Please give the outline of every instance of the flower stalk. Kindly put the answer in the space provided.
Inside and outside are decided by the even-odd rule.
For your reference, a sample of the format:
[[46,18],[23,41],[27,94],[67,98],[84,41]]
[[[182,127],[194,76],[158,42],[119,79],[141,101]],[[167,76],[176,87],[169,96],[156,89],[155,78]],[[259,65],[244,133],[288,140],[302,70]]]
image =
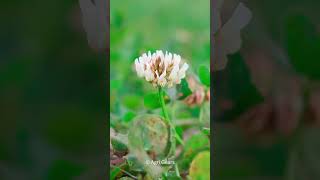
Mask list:
[[179,143],[183,146],[184,146],[184,143],[181,137],[176,133],[175,128],[175,127],[169,117],[168,112],[167,112],[165,103],[164,98],[164,92],[162,87],[160,86],[158,86],[158,90],[159,98],[163,114],[166,122],[173,128],[175,133],[175,137]]

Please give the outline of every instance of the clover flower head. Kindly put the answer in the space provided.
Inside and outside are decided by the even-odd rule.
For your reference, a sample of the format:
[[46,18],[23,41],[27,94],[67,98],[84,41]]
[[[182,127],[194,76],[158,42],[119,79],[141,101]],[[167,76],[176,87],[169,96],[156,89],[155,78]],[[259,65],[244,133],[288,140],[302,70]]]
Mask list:
[[163,51],[159,50],[155,51],[157,52],[151,53],[150,51],[141,55],[140,57],[135,59],[135,66],[138,76],[143,78],[147,81],[151,83],[155,86],[166,87],[164,86],[171,87],[175,84],[180,84],[181,79],[185,78],[185,75],[188,68],[188,64],[181,61],[181,56],[179,55],[168,52],[163,53]]

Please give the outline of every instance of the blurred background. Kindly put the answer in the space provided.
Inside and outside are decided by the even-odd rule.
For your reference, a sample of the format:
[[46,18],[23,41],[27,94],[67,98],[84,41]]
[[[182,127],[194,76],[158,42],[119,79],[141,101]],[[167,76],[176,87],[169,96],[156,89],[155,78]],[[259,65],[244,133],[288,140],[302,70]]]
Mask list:
[[[76,177],[84,179],[98,179],[105,176],[105,156],[107,149],[106,131],[109,127],[106,123],[107,98],[106,93],[106,54],[98,53],[89,48],[81,23],[78,1],[46,1],[34,0],[26,2],[11,0],[0,2],[0,20],[1,24],[0,37],[0,169],[0,179],[72,179]],[[318,127],[320,119],[319,56],[319,2],[312,0],[281,0],[258,1],[244,0],[244,4],[251,10],[253,17],[249,24],[242,32],[243,45],[240,51],[229,56],[229,62],[224,70],[213,73],[215,103],[212,109],[215,129],[214,136],[215,156],[214,164],[215,170],[214,179],[296,179],[308,180],[319,179],[319,131]],[[132,60],[147,50],[166,49],[181,54],[191,65],[193,71],[201,64],[208,64],[210,44],[208,38],[209,28],[209,8],[206,1],[191,2],[187,1],[159,1],[157,6],[148,1],[111,1],[111,32],[115,33],[111,38],[110,62],[112,66],[111,79],[111,97],[125,97],[128,108],[135,108],[144,91],[139,91],[142,81],[128,75],[134,72],[131,66]],[[224,23],[230,18],[239,1],[225,0],[222,12],[222,19]],[[116,100],[112,100],[111,111],[116,111]],[[133,90],[137,96],[132,97],[128,93]]]
[[224,0],[221,12],[222,25],[228,22],[239,2],[243,2],[250,10],[252,14],[251,22],[241,31],[242,46],[239,51],[228,56],[229,61],[225,69],[213,73],[214,87],[214,104],[212,108],[215,129],[214,138],[215,153],[214,158],[214,178],[220,180],[265,179],[280,180],[284,179],[291,180],[313,180],[320,179],[320,145],[318,140],[320,136],[319,126],[320,118],[320,103],[319,74],[320,70],[319,11],[320,2],[309,0],[302,1],[296,0],[241,1],[233,0]]
[[[210,11],[207,0],[203,0],[198,2],[197,6],[187,2],[179,0],[174,2],[167,0],[154,3],[144,0],[138,0],[136,1],[111,1],[110,24],[110,66],[112,67],[110,72],[111,98],[111,112],[115,112],[114,105],[117,101],[113,98],[126,98],[135,102],[141,98],[143,94],[154,89],[153,87],[140,78],[137,78],[134,66],[134,60],[145,52],[159,50],[167,51],[181,55],[184,60],[190,65],[189,70],[191,73],[195,73],[200,65],[204,65],[208,66],[210,61],[210,41],[209,37],[210,31]],[[124,7],[123,3],[127,4]]]
[[76,179],[102,179],[105,175],[105,160],[107,147],[106,132],[107,127],[106,115],[107,105],[106,86],[107,74],[106,67],[106,53],[97,53],[89,48],[85,32],[81,23],[81,12],[77,0],[67,1],[62,0],[50,1],[33,0],[26,2],[14,0],[0,1],[0,21],[1,25],[0,36],[0,118],[1,122],[0,129],[0,179]]
[[132,74],[134,69],[132,69],[134,60],[145,52],[158,50],[169,51],[173,53],[179,54],[189,63],[191,63],[191,68],[197,69],[200,64],[204,64],[208,65],[210,61],[210,41],[209,37],[210,31],[210,8],[207,0],[200,0],[195,7],[190,1],[171,1],[167,0],[163,1],[151,2],[144,0],[138,0],[136,1],[111,1],[110,24],[110,59],[112,68],[111,71],[111,80],[118,79],[125,79],[131,77],[127,74]]

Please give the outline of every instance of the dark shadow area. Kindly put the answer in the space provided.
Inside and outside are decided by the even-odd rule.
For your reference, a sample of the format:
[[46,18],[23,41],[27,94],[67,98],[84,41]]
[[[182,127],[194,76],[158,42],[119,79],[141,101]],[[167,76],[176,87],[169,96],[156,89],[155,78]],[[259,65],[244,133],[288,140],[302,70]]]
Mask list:
[[26,1],[7,0],[0,3],[0,116],[1,123],[0,128],[0,179],[104,179],[106,171],[107,133],[108,128],[106,114],[108,108],[106,88],[107,73],[106,69],[107,57],[106,52],[97,52],[89,47],[86,35],[81,22],[81,13],[78,1],[67,1],[63,0],[49,1],[32,0]]
[[[228,0],[218,1],[216,8],[216,22],[215,41],[213,67],[216,71],[212,75],[214,83],[214,102],[212,109],[215,131],[214,136],[215,156],[214,154],[215,179],[221,180],[228,179],[260,179],[315,180],[320,178],[320,146],[319,142],[320,132],[319,128],[320,116],[320,60],[319,9],[320,5],[319,1],[277,0],[259,1],[247,0],[241,2]],[[246,7],[239,10],[242,5]]]

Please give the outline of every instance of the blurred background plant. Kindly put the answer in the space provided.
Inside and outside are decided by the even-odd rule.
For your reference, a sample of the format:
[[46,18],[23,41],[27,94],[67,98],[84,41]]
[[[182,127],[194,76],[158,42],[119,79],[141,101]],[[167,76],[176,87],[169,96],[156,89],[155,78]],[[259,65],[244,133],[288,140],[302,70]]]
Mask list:
[[[310,0],[304,1],[291,1],[287,0],[279,1],[248,1],[243,2],[252,12],[252,19],[242,32],[242,46],[239,51],[228,56],[229,61],[225,69],[213,73],[216,100],[212,108],[215,121],[215,137],[216,157],[214,162],[215,172],[214,177],[218,179],[286,179],[292,180],[319,179],[319,170],[320,166],[319,155],[319,116],[319,61],[319,23],[317,19],[319,12],[316,7],[320,6],[319,2]],[[225,24],[241,1],[235,0],[225,0],[220,11],[221,13],[222,24]]]
[[[155,127],[151,120],[146,121],[139,115],[147,114],[161,115],[161,110],[157,95],[157,89],[137,76],[134,67],[134,60],[143,53],[149,51],[161,50],[173,52],[181,55],[184,61],[190,64],[186,79],[179,85],[166,91],[165,100],[169,114],[176,127],[176,132],[182,137],[185,144],[183,148],[178,142],[174,157],[180,171],[180,175],[167,171],[164,175],[167,179],[181,178],[185,179],[189,174],[189,169],[194,157],[200,152],[209,151],[210,113],[209,109],[210,85],[210,10],[209,1],[205,0],[198,1],[196,5],[191,1],[185,1],[181,0],[173,1],[168,0],[151,2],[146,0],[128,1],[115,1],[111,2],[110,62],[111,67],[110,76],[110,104],[111,116],[110,127],[112,132],[111,139],[111,179],[128,178],[150,178],[155,169],[148,170],[152,166],[145,166],[140,157],[145,157],[140,149],[138,155],[135,150],[136,146],[130,146],[130,141],[136,141],[137,132],[147,132]],[[169,143],[158,137],[168,137],[167,132],[162,131],[154,138],[150,138],[148,133],[137,141],[143,142],[144,151],[147,151],[151,159],[157,159],[160,154],[158,146],[164,148]],[[199,155],[198,159],[205,159],[208,163],[202,166],[196,161],[193,166],[201,168],[200,172],[194,168],[192,176],[201,179],[208,179],[210,175],[207,171],[209,167],[209,162],[208,154],[204,153],[203,155]],[[156,121],[157,127],[162,123]],[[126,135],[131,132],[130,137]]]
[[0,179],[72,179],[76,178],[93,179],[103,179],[106,175],[105,165],[106,137],[105,127],[107,102],[106,87],[106,53],[94,53],[88,45],[87,39],[81,23],[81,15],[78,0],[66,1],[62,0],[48,1],[33,0],[26,2],[14,0],[5,0],[0,2],[0,20],[1,24],[0,35],[0,140]]

